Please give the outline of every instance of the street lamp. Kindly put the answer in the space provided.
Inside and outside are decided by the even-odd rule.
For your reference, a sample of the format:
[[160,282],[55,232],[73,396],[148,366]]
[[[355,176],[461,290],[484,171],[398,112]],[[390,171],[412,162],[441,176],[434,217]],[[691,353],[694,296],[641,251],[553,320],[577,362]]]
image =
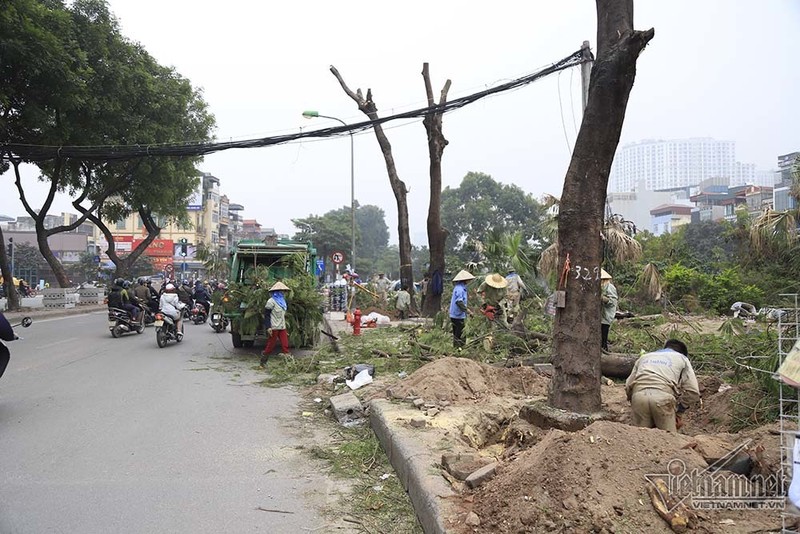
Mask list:
[[[356,272],[356,259],[355,246],[356,234],[355,211],[354,182],[354,148],[353,133],[349,131],[351,148],[350,154],[351,158],[350,172],[351,176],[351,261],[352,272]],[[326,118],[340,122],[342,125],[347,126],[347,123],[336,117],[323,115],[316,111],[305,111],[301,114],[306,118]]]

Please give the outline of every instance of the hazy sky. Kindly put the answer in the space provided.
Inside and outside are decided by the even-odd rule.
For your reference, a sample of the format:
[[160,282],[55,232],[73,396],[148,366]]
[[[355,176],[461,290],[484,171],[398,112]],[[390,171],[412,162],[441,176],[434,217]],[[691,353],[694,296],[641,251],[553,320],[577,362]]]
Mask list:
[[[353,123],[365,119],[328,70],[334,64],[352,89],[370,87],[382,116],[425,105],[421,63],[429,61],[435,95],[449,77],[452,81],[451,100],[532,72],[577,50],[585,39],[596,45],[595,4],[588,0],[483,2],[442,0],[356,3],[299,0],[290,2],[110,0],[110,5],[126,36],[141,43],[160,63],[172,66],[202,89],[216,121],[218,140],[252,138],[335,125],[324,119],[305,120],[300,113],[309,109]],[[756,163],[760,169],[774,168],[777,155],[800,149],[800,74],[795,57],[800,43],[800,0],[637,0],[635,28],[656,28],[655,37],[642,53],[622,135],[622,144],[648,138],[712,137],[735,140],[738,161]],[[580,75],[576,68],[509,93],[501,94],[444,115],[444,133],[450,142],[443,157],[444,186],[457,186],[468,171],[480,171],[539,196],[546,192],[559,196],[580,118]],[[200,168],[220,178],[222,192],[245,207],[244,215],[285,234],[295,232],[290,220],[350,205],[350,158],[348,137],[265,148],[226,151],[208,156]],[[412,242],[424,245],[428,194],[428,157],[425,131],[420,121],[391,122],[386,128],[401,179],[408,185]],[[371,130],[355,136],[355,184],[357,201],[384,208],[392,237],[396,242],[396,209],[379,146]],[[0,178],[0,214],[24,214],[8,174]],[[68,201],[61,199],[52,211],[69,210]]]

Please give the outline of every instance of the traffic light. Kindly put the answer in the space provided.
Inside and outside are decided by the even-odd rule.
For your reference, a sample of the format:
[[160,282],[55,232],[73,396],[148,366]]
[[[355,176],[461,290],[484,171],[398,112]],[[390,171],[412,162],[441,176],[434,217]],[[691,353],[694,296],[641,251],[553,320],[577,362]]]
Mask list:
[[180,241],[181,249],[180,254],[183,258],[187,256],[187,250],[188,240],[185,238],[181,238]]

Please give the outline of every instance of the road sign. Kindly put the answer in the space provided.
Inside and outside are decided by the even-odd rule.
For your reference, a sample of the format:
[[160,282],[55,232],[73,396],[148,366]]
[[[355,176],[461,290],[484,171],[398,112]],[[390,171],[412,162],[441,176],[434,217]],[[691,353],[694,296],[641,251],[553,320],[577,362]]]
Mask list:
[[331,259],[334,264],[338,265],[343,263],[345,258],[343,253],[339,251],[336,251],[331,254]]

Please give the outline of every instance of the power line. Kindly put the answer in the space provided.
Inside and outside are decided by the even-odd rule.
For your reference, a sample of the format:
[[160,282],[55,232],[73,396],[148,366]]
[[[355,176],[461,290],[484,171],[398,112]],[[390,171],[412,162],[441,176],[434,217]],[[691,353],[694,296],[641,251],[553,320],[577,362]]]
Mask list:
[[360,132],[388,122],[403,119],[422,118],[432,113],[446,113],[465,106],[485,97],[519,88],[544,77],[578,65],[583,61],[581,51],[578,51],[538,71],[503,84],[452,100],[443,104],[420,108],[375,119],[346,125],[247,140],[218,142],[192,142],[140,145],[62,146],[3,143],[0,147],[0,159],[9,160],[16,159],[28,162],[35,162],[63,158],[71,158],[83,161],[120,161],[154,156],[169,157],[194,157],[236,148],[257,148],[282,144],[301,139],[331,137],[348,135],[352,132]]

